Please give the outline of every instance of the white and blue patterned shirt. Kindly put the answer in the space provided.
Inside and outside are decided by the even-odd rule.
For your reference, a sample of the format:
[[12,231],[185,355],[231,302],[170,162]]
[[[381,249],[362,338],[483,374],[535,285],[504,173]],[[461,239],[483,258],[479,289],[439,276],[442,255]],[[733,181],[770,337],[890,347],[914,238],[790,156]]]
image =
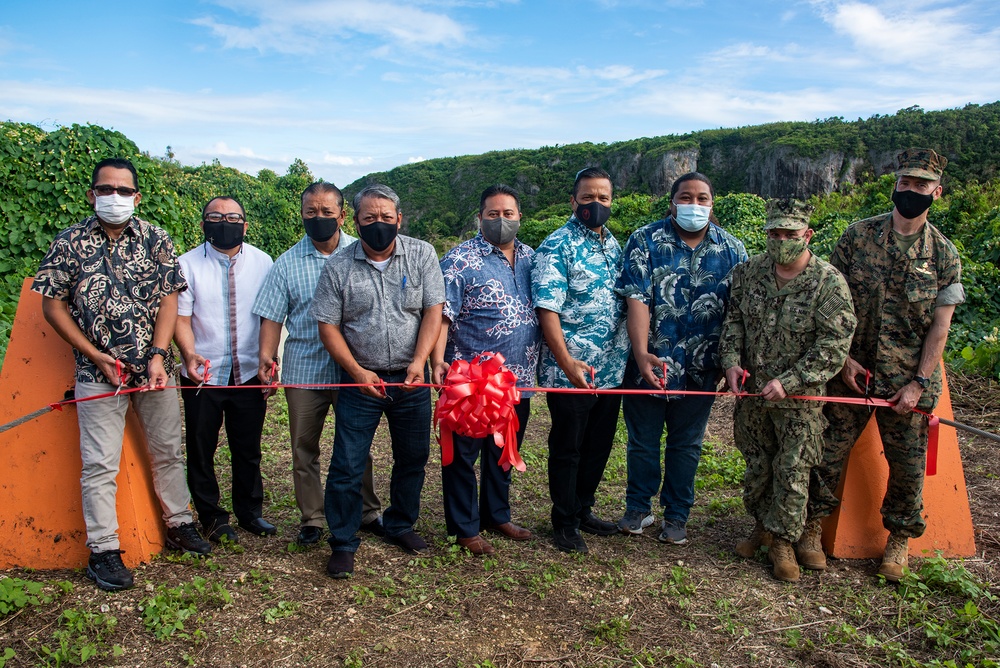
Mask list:
[[[332,384],[340,382],[340,368],[329,354],[320,340],[317,321],[309,312],[320,274],[329,257],[317,251],[310,238],[305,236],[275,261],[253,306],[253,312],[258,316],[286,325],[288,331],[281,368],[281,382],[289,384]],[[351,247],[356,240],[341,229],[339,244],[333,256]]]
[[515,240],[513,269],[502,251],[484,239],[481,233],[447,252],[440,264],[444,276],[446,297],[442,315],[450,320],[445,358],[448,363],[456,359],[469,360],[484,352],[496,352],[505,356],[505,365],[518,377],[518,387],[534,386],[540,346],[540,331],[531,296],[531,272],[534,250]]
[[[572,216],[568,222],[546,238],[536,251],[532,276],[532,293],[535,307],[559,313],[562,330],[570,356],[595,368],[596,388],[611,388],[619,386],[622,380],[629,349],[625,320],[624,300],[613,290],[621,268],[621,246],[605,227],[603,241],[598,233],[588,228]],[[573,387],[543,340],[539,371],[539,385],[546,387]]]
[[[645,226],[632,233],[626,245],[624,265],[616,290],[625,299],[631,298],[646,304],[650,311],[650,321],[648,350],[667,362],[667,390],[713,390],[721,373],[718,347],[726,307],[728,302],[733,267],[749,259],[743,242],[711,222],[703,240],[693,249],[680,239],[669,217]],[[641,377],[634,359],[630,356],[625,385],[651,389]]]

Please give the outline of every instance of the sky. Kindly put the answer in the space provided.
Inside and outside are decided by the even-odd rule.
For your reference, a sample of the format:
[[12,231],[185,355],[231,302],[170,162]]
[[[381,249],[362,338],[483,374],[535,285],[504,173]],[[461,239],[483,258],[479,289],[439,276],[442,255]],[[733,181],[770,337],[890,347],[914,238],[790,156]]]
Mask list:
[[599,143],[777,121],[866,118],[916,105],[930,111],[1000,101],[1000,4],[994,0],[810,0],[777,2],[769,0],[415,0],[411,2],[342,0],[143,0],[115,3],[80,0],[4,0],[0,18],[0,119],[36,124],[46,130],[75,123],[91,123],[119,130],[152,155],[164,156],[169,145],[175,158],[187,166],[218,161],[253,174],[265,167],[283,175],[295,158],[304,160],[316,176],[343,186],[366,174],[431,158],[589,141]]

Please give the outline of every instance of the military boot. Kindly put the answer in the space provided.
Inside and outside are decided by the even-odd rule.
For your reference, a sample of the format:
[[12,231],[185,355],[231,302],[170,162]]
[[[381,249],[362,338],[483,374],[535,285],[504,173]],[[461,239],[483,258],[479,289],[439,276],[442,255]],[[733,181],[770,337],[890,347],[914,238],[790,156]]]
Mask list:
[[753,558],[758,548],[763,545],[764,546],[770,547],[772,543],[772,534],[765,529],[761,521],[757,520],[753,530],[748,538],[737,543],[734,551],[739,555],[746,558]]
[[769,558],[773,566],[774,577],[780,581],[791,582],[799,581],[800,571],[795,556],[793,547],[790,541],[774,536],[769,551]]
[[903,567],[908,566],[908,538],[894,533],[890,533],[878,573],[886,578],[887,581],[894,582],[899,582],[903,574]]
[[822,524],[818,518],[807,522],[800,538],[796,544],[796,554],[799,563],[807,569],[821,571],[826,570],[827,564],[821,541],[822,535]]

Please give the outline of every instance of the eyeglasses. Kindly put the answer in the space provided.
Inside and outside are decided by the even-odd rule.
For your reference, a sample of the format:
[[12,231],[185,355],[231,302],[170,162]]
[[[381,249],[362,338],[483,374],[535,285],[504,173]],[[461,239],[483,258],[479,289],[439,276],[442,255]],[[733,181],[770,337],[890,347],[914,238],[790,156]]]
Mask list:
[[128,187],[116,187],[108,185],[96,185],[91,188],[98,196],[108,196],[116,193],[121,196],[126,197],[130,197],[136,194],[139,190]]
[[226,213],[226,214],[215,212],[204,214],[204,221],[215,223],[225,221],[231,223],[238,223],[244,221],[244,216],[239,213]]

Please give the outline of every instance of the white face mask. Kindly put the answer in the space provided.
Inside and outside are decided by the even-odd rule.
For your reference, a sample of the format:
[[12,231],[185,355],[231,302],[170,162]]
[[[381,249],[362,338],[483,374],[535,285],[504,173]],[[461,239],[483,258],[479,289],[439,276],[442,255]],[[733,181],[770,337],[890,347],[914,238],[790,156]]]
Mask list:
[[134,204],[135,196],[127,197],[115,193],[107,196],[95,196],[95,212],[100,220],[106,224],[113,226],[119,226],[124,224],[130,219],[133,214],[135,206]]
[[676,204],[676,211],[675,222],[684,230],[691,233],[697,232],[705,228],[710,221],[711,207],[694,204]]

